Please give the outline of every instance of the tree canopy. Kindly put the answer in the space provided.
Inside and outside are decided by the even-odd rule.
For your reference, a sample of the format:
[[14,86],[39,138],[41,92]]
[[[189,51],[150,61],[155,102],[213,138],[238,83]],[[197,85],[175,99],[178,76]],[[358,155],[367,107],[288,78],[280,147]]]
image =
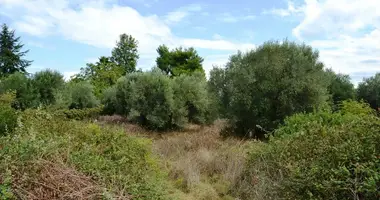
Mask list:
[[370,104],[371,107],[380,111],[380,73],[377,73],[377,74],[371,77],[366,79],[358,85],[357,94],[357,96],[359,100],[363,100]]
[[197,51],[193,48],[184,48],[180,47],[170,51],[166,45],[160,45],[157,50],[157,52],[159,55],[156,60],[157,67],[161,70],[168,75],[173,76],[177,76],[183,74],[190,74],[196,72],[200,72],[204,74],[204,70],[202,66],[204,59],[198,55]]
[[302,112],[309,112],[324,105],[328,99],[327,84],[324,77],[323,65],[319,60],[318,52],[313,50],[310,46],[302,45],[287,41],[279,42],[275,41],[271,41],[263,44],[256,49],[243,54],[239,53],[231,57],[226,67],[225,90],[224,98],[228,100],[226,111],[230,122],[230,127],[231,131],[238,135],[245,136],[251,133],[261,138],[265,132],[274,130],[277,126],[283,122],[284,118],[295,113]]
[[115,46],[112,51],[111,61],[122,67],[124,70],[124,74],[129,73],[136,71],[137,61],[139,58],[138,49],[138,41],[130,35],[125,34],[121,34],[116,44],[116,48]]
[[15,37],[15,30],[10,30],[6,24],[3,24],[1,28],[0,37],[0,76],[6,76],[13,73],[17,72],[26,73],[26,68],[33,62],[28,60],[24,59],[29,50],[22,51],[24,46],[21,42],[19,37]]

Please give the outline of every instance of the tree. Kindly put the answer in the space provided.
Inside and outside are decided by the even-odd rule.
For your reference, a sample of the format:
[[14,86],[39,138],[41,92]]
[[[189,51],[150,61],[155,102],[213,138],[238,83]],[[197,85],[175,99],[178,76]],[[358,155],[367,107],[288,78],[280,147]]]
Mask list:
[[380,110],[380,73],[378,73],[374,76],[363,80],[363,82],[359,83],[357,91],[357,95],[358,99],[363,100],[368,103],[369,103],[371,107],[375,109]]
[[90,83],[86,82],[80,82],[78,83],[72,83],[69,87],[71,98],[71,102],[69,106],[70,109],[78,109],[91,108],[96,107],[99,103],[99,102],[95,96],[93,91],[93,87]]
[[17,109],[22,109],[37,107],[39,103],[39,94],[35,87],[34,86],[31,79],[27,76],[26,75],[19,72],[17,72],[10,75],[3,79],[0,83],[0,94],[4,94],[11,91],[15,92],[15,98],[13,102],[12,103],[12,107],[16,108]]
[[55,102],[56,96],[55,98],[56,91],[62,89],[64,85],[64,82],[63,75],[57,71],[52,71],[54,70],[46,69],[48,70],[41,71],[34,74],[33,79],[33,84],[39,93],[40,101],[43,105],[47,105],[54,104]]
[[183,74],[189,74],[193,73],[197,71],[204,74],[204,70],[202,66],[204,59],[198,55],[197,51],[193,48],[177,48],[171,51],[169,51],[168,47],[164,45],[160,45],[157,50],[157,52],[159,55],[156,60],[157,67],[161,70],[168,75],[173,76],[177,76]]
[[317,51],[314,51],[310,46],[300,45],[286,40],[281,43],[273,41],[267,42],[255,49],[243,54],[239,53],[230,57],[230,61],[226,64],[225,81],[225,90],[229,99],[226,109],[226,115],[229,119],[230,125],[223,133],[234,133],[240,136],[246,136],[251,135],[260,138],[262,138],[266,132],[270,132],[276,128],[283,122],[284,118],[295,113],[312,111],[326,105],[328,97],[327,86],[323,69],[324,65],[318,60],[319,56]]
[[125,71],[123,75],[125,75],[125,73],[130,73],[136,71],[137,60],[139,59],[138,50],[137,51],[138,45],[138,41],[131,36],[132,35],[122,34],[120,37],[119,41],[117,41],[116,46],[112,51],[112,54],[111,61],[123,67]]
[[226,84],[226,70],[214,66],[212,70],[210,72],[210,76],[208,82],[208,87],[211,94],[213,99],[215,99],[218,112],[220,117],[224,117],[226,113],[226,112],[225,108],[228,106],[229,100]]
[[13,73],[17,72],[26,73],[26,68],[30,65],[32,61],[26,60],[22,58],[27,54],[29,50],[22,51],[23,45],[20,41],[20,37],[15,37],[15,30],[10,30],[6,24],[2,24],[2,29],[0,33],[0,76],[6,76]]
[[331,70],[332,69],[327,69],[326,72],[328,78],[330,82],[328,89],[329,92],[332,96],[332,100],[335,108],[337,108],[340,103],[345,100],[354,99],[355,97],[355,89],[353,84],[351,83],[349,75],[342,74],[338,74]]
[[96,96],[101,96],[104,90],[109,87],[115,84],[118,79],[125,74],[125,70],[122,66],[115,64],[117,63],[112,62],[110,58],[103,56],[99,58],[99,61],[94,64],[89,62],[86,67],[81,69],[80,73],[73,76],[72,81],[75,82],[89,81],[94,87],[94,91]]

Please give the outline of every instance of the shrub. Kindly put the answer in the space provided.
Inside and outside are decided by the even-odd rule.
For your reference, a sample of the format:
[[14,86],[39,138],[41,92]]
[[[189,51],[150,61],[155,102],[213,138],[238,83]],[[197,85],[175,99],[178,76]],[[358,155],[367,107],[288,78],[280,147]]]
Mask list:
[[117,88],[114,86],[108,88],[103,92],[103,96],[102,103],[104,106],[104,108],[103,113],[106,114],[110,115],[118,113],[121,109],[118,109],[119,102],[118,104],[116,93],[117,95]]
[[380,182],[380,120],[371,110],[368,106],[352,101],[343,103],[341,111],[335,113],[324,111],[306,114],[297,114],[285,120],[285,124],[274,132],[274,137],[271,137],[269,143],[258,146],[250,152],[248,163],[243,181],[237,184],[235,188],[243,199],[256,199],[260,193],[262,198],[267,199],[378,199]]
[[17,118],[18,118],[16,110],[14,110],[11,106],[12,103],[15,97],[15,93],[8,93],[0,95],[0,136],[3,136],[13,132],[17,125]]
[[50,105],[55,103],[55,97],[54,95],[56,91],[62,89],[63,85],[64,87],[64,82],[63,75],[57,71],[53,71],[53,70],[48,69],[43,71],[38,72],[33,75],[33,81],[32,83],[34,87],[35,87],[39,94],[40,102],[44,105]]
[[216,105],[208,90],[206,81],[203,73],[194,72],[193,74],[189,75],[182,75],[174,78],[173,89],[174,94],[174,98],[178,105],[182,108],[187,108],[187,117],[188,121],[198,124],[204,124],[213,122],[215,120],[217,111]]
[[166,129],[182,125],[183,121],[183,114],[177,114],[184,111],[184,108],[175,109],[175,103],[173,99],[173,90],[171,84],[171,79],[167,76],[160,73],[152,72],[147,72],[145,73],[137,73],[129,74],[119,80],[117,84],[117,97],[123,109],[122,113],[127,115],[129,119],[133,119],[142,125],[152,129]]
[[23,110],[29,108],[37,107],[39,103],[39,95],[34,86],[33,88],[32,82],[26,75],[18,72],[15,73],[10,75],[2,80],[1,79],[0,86],[0,94],[3,94],[9,91],[14,91],[16,95],[14,100],[12,104],[12,107]]
[[256,49],[244,54],[241,53],[231,56],[229,63],[227,63],[225,75],[225,97],[228,101],[226,110],[230,123],[229,129],[236,135],[241,136],[246,136],[251,132],[256,137],[261,138],[266,131],[272,131],[281,124],[286,116],[301,112],[309,112],[326,104],[326,100],[328,99],[326,78],[323,69],[323,65],[318,59],[319,57],[318,52],[313,50],[310,46],[302,45],[286,41],[281,42],[267,42],[260,46]]
[[359,83],[357,90],[357,96],[359,100],[363,100],[368,103],[370,104],[370,106],[374,109],[378,109],[380,112],[380,73],[378,73],[374,76],[363,80],[363,82]]
[[215,117],[214,109],[207,90],[207,85],[202,74],[184,75],[177,77],[171,78],[159,71],[155,70],[149,72],[141,72],[129,74],[119,80],[115,89],[110,89],[106,95],[105,102],[109,110],[117,110],[117,113],[125,115],[130,119],[135,120],[141,124],[151,129],[163,130],[181,127],[188,121],[201,124],[211,122]]
[[94,94],[93,90],[93,86],[90,83],[86,82],[80,82],[78,83],[73,83],[68,87],[70,87],[71,103],[69,107],[71,109],[76,109],[91,108],[95,107],[99,105],[99,102]]
[[66,117],[64,118],[78,120],[90,119],[94,119],[98,117],[99,117],[103,110],[103,106],[99,106],[97,107],[92,108],[74,109],[67,109],[55,110],[54,113],[57,116]]
[[[66,167],[57,170],[70,176],[72,170],[77,171],[91,178],[103,190],[103,196],[95,199],[139,199],[143,200],[154,199],[163,199],[166,192],[162,176],[158,170],[156,159],[152,156],[150,140],[128,136],[123,130],[109,127],[101,127],[95,124],[76,121],[63,120],[41,110],[27,110],[22,117],[23,127],[17,130],[14,137],[7,136],[0,140],[0,180],[5,176],[4,172],[8,170],[12,178],[9,183],[13,193],[18,197],[32,198],[24,195],[35,194],[41,195],[33,198],[41,199],[53,191],[54,198],[63,199],[68,198],[67,193],[63,191],[58,182],[46,182],[51,175],[45,172],[42,163],[56,163]],[[92,189],[90,185],[85,188],[89,193]],[[43,188],[42,192],[36,191],[35,188]],[[48,185],[49,188],[43,187],[39,184]],[[65,170],[68,166],[70,170]]]

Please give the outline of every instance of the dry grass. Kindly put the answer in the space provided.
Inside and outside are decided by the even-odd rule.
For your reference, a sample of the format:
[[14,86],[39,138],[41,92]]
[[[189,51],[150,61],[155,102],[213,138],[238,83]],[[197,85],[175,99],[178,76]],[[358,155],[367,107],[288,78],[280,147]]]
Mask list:
[[[95,199],[101,199],[102,193],[101,187],[94,182],[91,178],[67,166],[60,162],[52,162],[44,160],[40,160],[32,164],[38,169],[38,175],[28,180],[29,184],[24,188],[22,184],[18,184],[17,179],[13,185],[14,192],[19,199],[41,200],[45,200],[80,199],[86,200]],[[24,176],[20,174],[15,174],[16,178],[19,175]]]
[[155,151],[163,160],[168,171],[170,177],[176,186],[183,191],[194,197],[191,199],[228,199],[229,190],[232,183],[235,182],[242,172],[244,167],[246,151],[248,142],[235,139],[222,140],[219,134],[224,125],[224,121],[218,121],[211,126],[204,127],[193,125],[187,127],[184,131],[178,132],[174,132],[162,135],[161,138],[156,138],[153,145]]

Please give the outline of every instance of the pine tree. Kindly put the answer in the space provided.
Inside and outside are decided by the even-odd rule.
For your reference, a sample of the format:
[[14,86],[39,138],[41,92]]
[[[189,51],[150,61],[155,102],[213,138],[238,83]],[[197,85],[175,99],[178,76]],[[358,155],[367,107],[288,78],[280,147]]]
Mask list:
[[15,30],[10,30],[6,24],[3,24],[1,28],[0,37],[0,77],[15,73],[15,72],[26,73],[26,68],[33,62],[28,60],[22,59],[30,50],[22,51],[23,45],[20,41],[20,37],[15,37]]

